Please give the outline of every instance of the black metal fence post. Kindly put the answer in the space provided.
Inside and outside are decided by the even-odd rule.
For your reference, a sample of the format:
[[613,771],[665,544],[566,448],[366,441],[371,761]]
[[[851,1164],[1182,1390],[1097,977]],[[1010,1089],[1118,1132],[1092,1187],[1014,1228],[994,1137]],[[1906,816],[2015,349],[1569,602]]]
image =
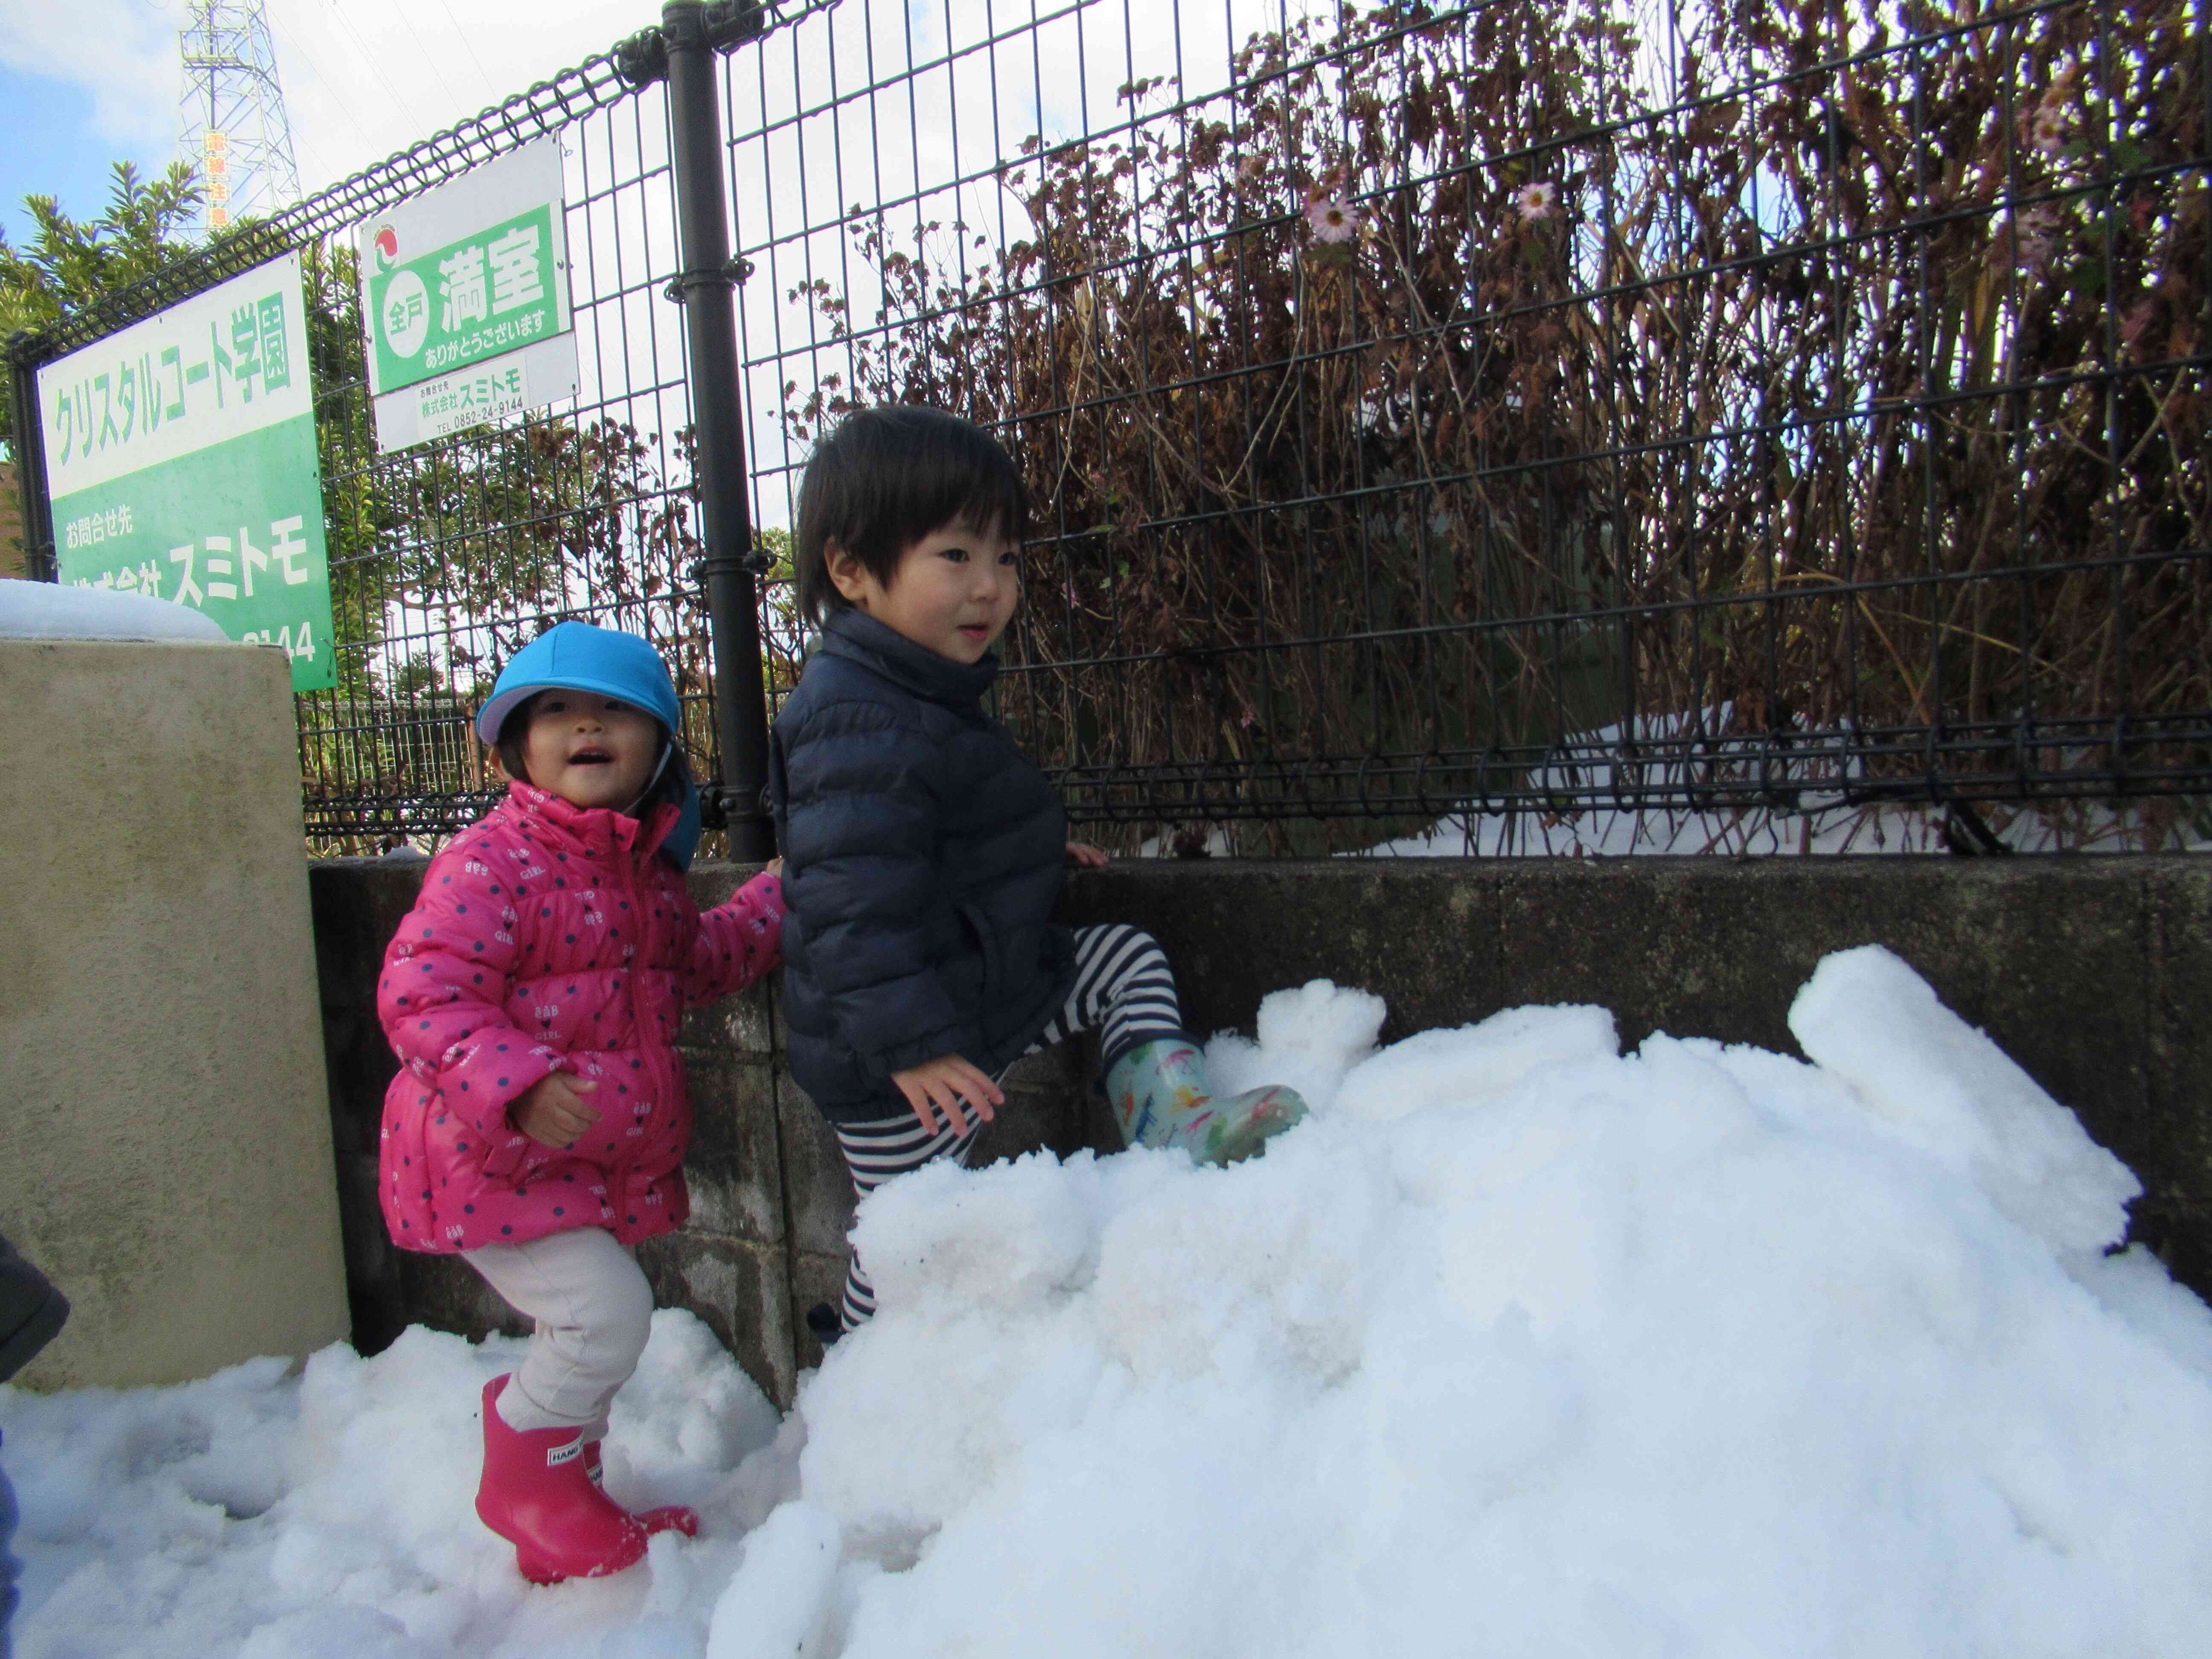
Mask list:
[[760,32],[758,6],[708,5],[698,0],[672,0],[663,7],[680,267],[670,292],[684,304],[696,445],[695,476],[700,501],[722,775],[719,794],[733,860],[753,860],[774,854],[773,829],[763,799],[768,755],[768,730],[756,586],[749,559],[751,550],[733,295],[741,269],[732,260],[715,59],[717,52]]
[[21,512],[26,577],[36,580],[58,580],[58,567],[43,463],[43,438],[36,396],[33,337],[27,332],[17,334],[6,343],[6,364],[9,375],[14,440],[13,445]]

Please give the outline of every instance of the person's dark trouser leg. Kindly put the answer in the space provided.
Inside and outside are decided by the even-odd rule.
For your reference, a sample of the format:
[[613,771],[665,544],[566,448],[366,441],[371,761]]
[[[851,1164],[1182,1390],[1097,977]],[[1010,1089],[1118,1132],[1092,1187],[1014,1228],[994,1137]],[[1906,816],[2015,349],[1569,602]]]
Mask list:
[[[0,1382],[7,1382],[59,1332],[70,1312],[66,1297],[3,1238],[0,1237]],[[9,1630],[20,1601],[20,1565],[10,1547],[19,1518],[13,1487],[0,1466],[0,1659],[8,1659],[13,1647]]]
[[21,1598],[18,1583],[21,1565],[12,1553],[10,1547],[19,1516],[14,1492],[6,1474],[4,1463],[0,1463],[0,1659],[9,1659],[13,1649],[9,1630]]

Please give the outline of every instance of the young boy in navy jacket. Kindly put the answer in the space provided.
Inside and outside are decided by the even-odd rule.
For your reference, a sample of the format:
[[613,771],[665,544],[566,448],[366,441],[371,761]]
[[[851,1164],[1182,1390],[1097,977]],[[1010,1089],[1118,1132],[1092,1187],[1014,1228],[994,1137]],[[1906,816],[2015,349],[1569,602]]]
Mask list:
[[[785,862],[784,995],[793,1074],[831,1121],[860,1194],[936,1157],[963,1158],[1002,1096],[995,1080],[1015,1060],[1087,1029],[1099,1032],[1105,1090],[1130,1146],[1181,1146],[1200,1162],[1231,1163],[1305,1115],[1303,1100],[1283,1086],[1212,1098],[1200,1046],[1184,1031],[1169,963],[1150,934],[1122,924],[1070,930],[1050,922],[1066,865],[1103,865],[1104,853],[1066,838],[1064,814],[1049,783],[981,705],[999,670],[994,650],[1018,603],[1025,492],[1010,458],[986,432],[940,410],[890,405],[852,414],[815,448],[803,478],[793,555],[799,609],[822,636],[775,726],[769,793]],[[874,1293],[855,1255],[836,1321],[811,1320],[825,1338],[872,1317]]]

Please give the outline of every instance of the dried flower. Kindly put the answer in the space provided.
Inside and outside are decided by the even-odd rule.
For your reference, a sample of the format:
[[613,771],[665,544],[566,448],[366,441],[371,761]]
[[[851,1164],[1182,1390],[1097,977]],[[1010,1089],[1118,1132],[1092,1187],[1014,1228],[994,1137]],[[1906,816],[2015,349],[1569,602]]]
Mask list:
[[1240,160],[1237,168],[1238,178],[1249,182],[1259,179],[1266,168],[1266,159],[1259,155],[1247,155]]
[[2056,244],[2058,222],[2057,210],[2048,203],[2037,204],[2013,214],[2007,234],[2000,240],[1999,246],[2009,245],[2014,265],[2033,276],[2046,267]]
[[2122,343],[2132,352],[2142,343],[2158,314],[2158,304],[2156,294],[2145,295],[2129,312],[2123,320],[2121,336]]
[[2064,148],[2069,121],[2069,106],[2081,66],[2077,64],[2067,65],[2048,82],[2035,106],[2021,115],[2021,132],[2037,150],[2047,156],[2057,156]]
[[1341,198],[1331,195],[1310,200],[1304,210],[1306,218],[1316,240],[1325,243],[1343,243],[1350,240],[1357,230],[1358,216],[1351,204]]
[[1551,217],[1556,208],[1558,186],[1552,181],[1540,181],[1528,184],[1517,192],[1516,204],[1520,217],[1525,222],[1534,222]]

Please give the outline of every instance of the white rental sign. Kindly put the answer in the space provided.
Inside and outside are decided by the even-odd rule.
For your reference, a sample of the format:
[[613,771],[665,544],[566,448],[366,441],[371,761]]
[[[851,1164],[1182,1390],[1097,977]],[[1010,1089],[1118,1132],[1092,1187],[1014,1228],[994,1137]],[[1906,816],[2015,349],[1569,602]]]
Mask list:
[[575,394],[578,365],[570,308],[561,151],[558,140],[549,137],[366,221],[358,233],[361,296],[380,448],[399,449]]

